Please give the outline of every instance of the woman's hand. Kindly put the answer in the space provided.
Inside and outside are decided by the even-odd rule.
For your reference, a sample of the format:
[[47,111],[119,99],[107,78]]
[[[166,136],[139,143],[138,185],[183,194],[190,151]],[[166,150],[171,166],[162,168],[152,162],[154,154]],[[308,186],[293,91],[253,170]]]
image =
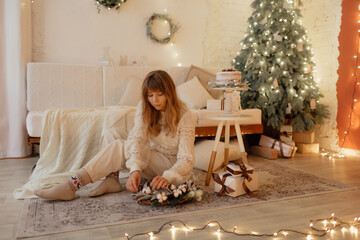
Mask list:
[[141,181],[141,172],[139,170],[135,170],[137,171],[132,172],[126,183],[126,189],[133,193],[138,192],[140,183]]
[[155,190],[156,189],[165,188],[169,183],[167,179],[161,176],[157,176],[152,180],[151,184]]

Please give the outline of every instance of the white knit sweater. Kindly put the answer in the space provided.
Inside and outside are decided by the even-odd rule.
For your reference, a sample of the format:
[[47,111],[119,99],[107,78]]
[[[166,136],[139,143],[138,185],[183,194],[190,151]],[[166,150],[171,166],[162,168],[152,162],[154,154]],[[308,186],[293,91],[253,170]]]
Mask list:
[[[179,184],[183,183],[191,177],[194,163],[194,151],[195,129],[195,119],[191,111],[186,106],[181,112],[181,117],[177,127],[177,131],[175,136],[166,135],[162,124],[162,129],[159,135],[157,136],[148,135],[142,119],[142,102],[140,102],[137,108],[134,127],[130,133],[125,145],[126,164],[126,168],[130,169],[130,173],[136,170],[144,171],[149,163],[148,153],[144,149],[151,149],[166,156],[173,165],[170,169],[164,171],[162,176],[166,178],[170,183]],[[162,114],[162,120],[164,120],[164,116]]]

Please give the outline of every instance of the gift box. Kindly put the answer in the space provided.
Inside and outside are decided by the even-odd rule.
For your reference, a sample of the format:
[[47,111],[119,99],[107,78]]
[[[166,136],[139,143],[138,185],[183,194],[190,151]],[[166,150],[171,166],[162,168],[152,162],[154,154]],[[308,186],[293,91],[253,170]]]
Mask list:
[[300,153],[319,153],[319,143],[305,144],[307,143],[296,143],[296,145],[298,149],[297,151]]
[[310,144],[315,143],[315,132],[311,131],[307,131],[297,132],[295,131],[293,134],[293,141],[296,143],[305,143]]
[[286,143],[281,141],[282,140],[277,140],[264,135],[261,135],[259,145],[265,147],[269,147],[277,150],[280,156],[289,158],[294,156],[297,150],[297,147]]
[[274,149],[269,147],[255,146],[251,146],[251,153],[254,155],[258,156],[272,160],[277,159],[278,155],[278,154],[277,150]]
[[222,101],[217,99],[208,99],[207,102],[207,110],[221,110],[222,108]]
[[289,144],[290,145],[294,145],[292,140],[293,129],[291,125],[284,125],[280,127],[280,140],[284,142]]
[[245,194],[250,194],[258,189],[259,184],[258,173],[254,172],[254,169],[248,165],[240,163],[231,163],[227,165],[227,171],[224,171],[212,174],[214,179],[214,190],[221,196],[227,195],[235,197]]

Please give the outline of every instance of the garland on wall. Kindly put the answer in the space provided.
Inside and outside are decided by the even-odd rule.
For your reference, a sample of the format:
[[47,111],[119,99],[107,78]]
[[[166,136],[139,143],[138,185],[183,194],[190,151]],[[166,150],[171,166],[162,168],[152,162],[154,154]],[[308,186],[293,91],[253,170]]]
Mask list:
[[98,12],[99,14],[101,10],[100,8],[100,4],[101,5],[105,7],[109,10],[113,8],[116,8],[114,9],[119,10],[121,5],[127,1],[128,0],[96,0]]
[[[162,44],[166,44],[170,42],[175,33],[179,28],[180,26],[177,24],[173,23],[172,19],[171,19],[167,16],[169,15],[163,14],[154,13],[148,20],[146,24],[146,35],[152,40],[158,43]],[[163,20],[167,23],[169,24],[169,29],[168,36],[163,38],[160,38],[153,33],[153,29],[154,21],[157,20]]]

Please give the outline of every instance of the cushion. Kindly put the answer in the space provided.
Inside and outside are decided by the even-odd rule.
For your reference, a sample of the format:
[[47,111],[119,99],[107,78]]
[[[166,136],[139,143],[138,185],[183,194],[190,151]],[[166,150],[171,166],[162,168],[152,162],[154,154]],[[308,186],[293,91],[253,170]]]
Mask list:
[[216,77],[216,75],[202,68],[192,65],[190,67],[186,78],[185,81],[189,81],[189,80],[193,79],[194,76],[196,76],[204,87],[210,94],[213,98],[218,99],[220,98],[222,93],[218,90],[214,90],[210,88],[208,84],[211,80],[215,81]]
[[[211,155],[214,145],[215,141],[213,140],[203,140],[201,141],[196,143],[194,147],[195,151],[195,161],[194,168],[206,171],[208,170]],[[241,155],[239,147],[237,140],[234,140],[230,142],[229,147],[229,161],[233,161],[241,158]],[[224,160],[224,149],[225,143],[223,142],[219,142],[213,170],[214,171],[221,167],[222,164]]]
[[141,99],[142,91],[142,87],[143,79],[136,78],[136,77],[131,76],[127,79],[126,83],[126,87],[124,93],[121,97],[120,101],[119,101],[118,105],[125,106],[137,106],[139,102]]
[[213,98],[203,86],[195,75],[192,80],[184,82],[183,84],[179,85],[176,89],[178,96],[189,108],[194,109],[200,109],[206,107],[207,101],[209,99],[213,99]]
[[29,112],[26,118],[26,126],[28,133],[30,137],[41,137],[42,129],[42,122],[44,114],[45,111],[32,111],[30,112]]

